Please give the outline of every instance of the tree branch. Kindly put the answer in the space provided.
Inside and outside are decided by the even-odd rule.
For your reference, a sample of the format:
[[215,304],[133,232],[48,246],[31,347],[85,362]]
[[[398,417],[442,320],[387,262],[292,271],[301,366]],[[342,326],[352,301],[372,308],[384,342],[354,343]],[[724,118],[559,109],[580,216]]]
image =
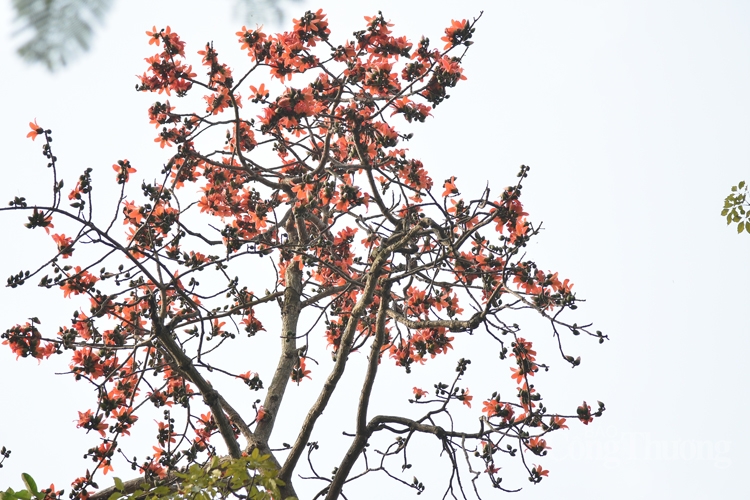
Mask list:
[[256,428],[255,435],[259,442],[267,443],[273,430],[277,415],[280,406],[297,357],[296,335],[297,325],[301,308],[300,299],[302,284],[302,273],[296,261],[291,261],[285,271],[286,288],[284,292],[284,300],[282,308],[282,325],[281,340],[282,344],[278,364],[264,402],[265,415]]
[[[164,330],[159,317],[155,298],[153,293],[149,298],[151,312],[152,326],[154,330],[154,335],[172,359],[171,367],[197,386],[203,396],[205,403],[210,407],[211,411],[232,458],[237,458],[241,457],[241,451],[230,422],[224,412],[220,401],[221,397],[218,392],[214,390],[212,386],[200,373],[193,364],[191,360],[171,336],[171,332]],[[229,407],[228,402],[224,404]]]
[[373,254],[373,258],[369,274],[361,297],[351,311],[350,316],[340,342],[335,365],[328,377],[318,398],[310,409],[287,459],[282,468],[279,476],[282,480],[287,481],[295,467],[310,436],[317,420],[321,415],[337,386],[340,379],[344,372],[358,322],[366,307],[370,304],[383,268],[394,251],[408,244],[417,232],[422,230],[421,222],[417,224],[403,234],[394,236],[390,239],[394,241],[390,244],[381,248]]
[[391,281],[385,281],[381,294],[381,300],[376,321],[376,337],[372,344],[365,379],[361,393],[358,407],[355,438],[346,454],[342,460],[329,487],[326,499],[334,500],[338,498],[345,482],[349,475],[351,470],[365,447],[369,435],[366,420],[372,390],[380,361],[381,351],[385,336],[385,326],[390,298]]

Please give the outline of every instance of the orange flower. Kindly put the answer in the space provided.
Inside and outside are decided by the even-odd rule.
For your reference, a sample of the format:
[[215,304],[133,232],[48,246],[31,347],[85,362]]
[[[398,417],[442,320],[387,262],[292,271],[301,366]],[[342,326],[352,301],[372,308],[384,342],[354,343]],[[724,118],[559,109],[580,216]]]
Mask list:
[[521,368],[511,368],[512,372],[512,378],[519,384],[523,382],[525,373]]
[[467,389],[463,391],[460,395],[456,396],[457,399],[470,408],[471,408],[471,401],[474,397],[469,394],[469,390],[467,387]]
[[53,234],[52,237],[57,245],[60,255],[65,259],[71,256],[74,250],[72,246],[72,238],[67,237],[63,234]]
[[583,425],[587,425],[593,421],[593,417],[591,413],[591,407],[584,401],[582,405],[577,408],[577,415],[579,419],[585,424]]
[[145,469],[152,474],[157,476],[162,479],[167,477],[167,470],[158,463],[151,461]]
[[306,369],[305,357],[300,357],[298,360],[298,364],[293,370],[291,376],[291,380],[298,384],[305,378],[312,379],[309,375],[312,371]]
[[483,401],[483,407],[482,412],[487,413],[487,417],[490,418],[498,414],[502,410],[502,406],[499,402],[494,399]]
[[326,15],[323,13],[323,9],[319,9],[316,13],[309,12],[300,19],[293,19],[294,26],[296,31],[304,33],[314,32],[328,32],[327,28],[328,24],[325,19]]
[[565,425],[566,419],[558,416],[553,416],[550,425],[551,428],[556,429],[568,429],[568,425]]
[[488,474],[496,474],[500,469],[500,467],[495,466],[491,464],[489,464],[486,468],[484,472]]
[[70,193],[68,197],[69,200],[81,199],[81,196],[83,193],[81,189],[81,185],[80,181],[79,181],[76,186]]
[[535,454],[539,455],[544,454],[544,449],[551,449],[547,445],[545,440],[538,437],[533,437],[529,439],[527,446],[529,450],[530,450]]
[[261,422],[265,416],[266,415],[266,411],[264,407],[262,406],[260,406],[257,411],[256,422]]
[[123,224],[127,224],[129,223],[137,226],[141,224],[143,217],[139,207],[137,207],[133,201],[125,201],[123,207]]
[[507,403],[502,403],[493,398],[483,402],[484,407],[482,412],[487,413],[487,418],[490,418],[494,416],[498,416],[503,419],[507,423],[513,421],[514,411],[513,407]]
[[150,37],[149,44],[149,45],[154,44],[158,45],[159,46],[161,42],[160,31],[157,30],[156,26],[152,26],[152,31],[146,31],[145,33]]
[[251,85],[249,88],[254,96],[253,101],[257,102],[263,99],[268,98],[269,94],[268,90],[266,89],[264,84],[262,82],[261,85],[257,88]]
[[516,224],[510,232],[510,243],[515,243],[516,239],[523,236],[527,234],[528,228],[528,224],[525,218],[520,217],[516,220]]
[[415,400],[419,400],[420,398],[425,397],[428,393],[428,392],[417,387],[413,387],[413,392],[415,396]]
[[31,130],[27,135],[26,137],[35,140],[38,135],[44,133],[44,129],[37,124],[36,119],[32,122],[29,122],[29,126]]
[[[469,24],[466,19],[461,21],[453,20],[451,22],[451,27],[445,29],[446,35],[440,39],[445,42],[444,51],[454,46],[459,45],[470,38],[471,38],[471,29],[469,28]],[[470,41],[467,45],[471,43]]]
[[75,352],[72,358],[73,363],[70,366],[73,372],[77,375],[88,375],[95,380],[104,374],[104,368],[101,362],[101,358],[97,354],[92,352],[91,348],[86,347],[75,351]]
[[107,425],[104,423],[102,423],[102,415],[94,415],[91,410],[87,410],[86,413],[78,411],[79,419],[76,427],[79,428],[85,428],[85,429],[98,431],[102,437],[105,437],[105,430],[107,429]]
[[544,470],[541,465],[538,465],[533,468],[532,469],[532,474],[536,475],[537,476],[548,476],[549,471],[548,470]]
[[112,416],[118,420],[118,422],[115,426],[115,430],[119,430],[123,435],[130,435],[129,428],[138,420],[138,416],[132,415],[133,409],[131,408],[118,408],[112,411]]
[[129,174],[136,172],[136,169],[132,168],[129,161],[126,159],[117,162],[117,164],[113,164],[113,169],[117,174],[117,184],[123,184],[129,180]]
[[81,270],[80,266],[76,266],[74,270],[76,273],[68,277],[60,287],[64,292],[64,297],[69,297],[73,294],[76,295],[85,293],[91,289],[98,280],[99,279],[87,271]]
[[455,184],[456,177],[452,176],[451,178],[446,180],[444,184],[445,190],[442,195],[444,197],[459,194],[459,192]]

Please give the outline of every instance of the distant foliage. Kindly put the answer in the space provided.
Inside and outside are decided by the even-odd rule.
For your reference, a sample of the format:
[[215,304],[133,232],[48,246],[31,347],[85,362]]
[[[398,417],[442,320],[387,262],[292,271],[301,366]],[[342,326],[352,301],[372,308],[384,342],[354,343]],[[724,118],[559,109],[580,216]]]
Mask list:
[[750,200],[748,197],[748,186],[745,181],[740,181],[738,185],[731,187],[731,193],[725,199],[724,206],[721,215],[726,217],[727,225],[737,224],[737,232],[741,234],[744,230],[747,234],[750,234]]
[[[15,16],[15,22],[18,26],[13,34],[26,39],[17,50],[21,58],[30,63],[45,65],[51,72],[65,66],[90,49],[98,25],[103,24],[115,0],[11,0]],[[253,22],[261,23],[267,20],[282,21],[283,15],[282,0],[236,0],[234,10],[241,18]],[[300,0],[286,0],[296,2]]]

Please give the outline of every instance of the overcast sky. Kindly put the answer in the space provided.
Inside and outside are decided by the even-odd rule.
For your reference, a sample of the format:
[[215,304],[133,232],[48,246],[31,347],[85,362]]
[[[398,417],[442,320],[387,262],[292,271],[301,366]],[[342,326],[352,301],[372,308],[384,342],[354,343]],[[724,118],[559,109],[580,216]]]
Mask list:
[[[612,339],[602,346],[586,339],[569,339],[574,352],[583,356],[583,365],[572,371],[552,355],[553,369],[537,387],[558,406],[602,399],[609,409],[589,427],[577,424],[550,437],[551,452],[542,463],[552,472],[536,487],[508,462],[508,481],[526,488],[514,498],[628,499],[633,498],[740,498],[742,478],[750,465],[747,392],[750,340],[750,238],[727,227],[719,212],[730,187],[750,175],[750,4],[746,2],[629,1],[519,2],[360,0],[291,4],[288,18],[321,7],[328,13],[335,42],[364,27],[362,17],[380,11],[395,24],[394,32],[418,40],[422,33],[437,41],[450,20],[474,17],[485,10],[464,66],[467,79],[417,132],[409,147],[438,182],[455,174],[462,191],[480,193],[487,181],[496,191],[514,182],[519,164],[531,165],[523,196],[528,213],[547,228],[528,248],[539,265],[573,280],[577,294],[588,301],[576,312],[574,322],[592,321]],[[38,144],[24,139],[31,118],[54,131],[56,153],[71,185],[85,167],[107,170],[100,178],[110,181],[112,162],[128,157],[141,175],[154,176],[168,156],[155,144],[145,111],[154,99],[133,90],[150,49],[143,31],[168,24],[188,42],[188,53],[194,53],[209,39],[229,62],[246,63],[233,34],[246,21],[232,18],[232,3],[119,1],[99,32],[92,52],[56,75],[23,64],[14,54],[8,1],[0,9],[3,38],[0,50],[5,117],[0,123],[4,175],[0,201],[17,196],[45,196],[50,189]],[[76,411],[92,406],[90,388],[52,372],[66,370],[65,363],[16,362],[8,349],[0,350],[0,443],[14,452],[0,473],[0,487],[18,486],[20,471],[30,472],[42,483],[65,487],[86,468],[80,457],[96,440],[75,429]],[[0,289],[0,329],[38,315],[50,329],[69,320],[71,306],[58,295],[32,287],[22,290]],[[0,221],[5,232],[0,274],[9,276],[50,254],[49,238],[23,229],[19,218],[4,215]],[[549,336],[547,329],[531,322],[528,338]],[[442,488],[437,477],[423,495],[433,499]],[[407,393],[414,384],[410,379],[394,377]],[[495,373],[473,373],[476,378],[493,378]]]

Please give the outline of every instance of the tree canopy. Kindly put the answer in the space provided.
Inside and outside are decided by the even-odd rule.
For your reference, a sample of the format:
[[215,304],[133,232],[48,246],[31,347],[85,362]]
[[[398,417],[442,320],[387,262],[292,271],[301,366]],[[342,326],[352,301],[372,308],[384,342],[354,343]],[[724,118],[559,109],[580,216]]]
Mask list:
[[[391,33],[392,24],[379,12],[348,40],[332,42],[325,14],[320,10],[296,18],[291,31],[275,34],[244,27],[236,34],[249,66],[239,72],[222,63],[218,49],[208,42],[199,51],[201,70],[190,65],[184,41],[168,26],[146,32],[155,51],[136,88],[160,96],[147,111],[159,146],[172,154],[162,168],[150,171],[123,158],[108,167],[119,192],[113,208],[100,208],[90,167],[66,187],[52,144],[52,131],[32,120],[28,137],[40,141],[53,182],[50,202],[33,203],[18,195],[3,211],[28,213],[27,228],[46,231],[57,249],[47,261],[9,277],[7,285],[14,288],[36,280],[41,288],[57,290],[76,304],[71,316],[55,331],[45,330],[34,317],[3,332],[2,340],[18,358],[69,357],[71,378],[92,384],[95,404],[78,412],[77,427],[99,438],[98,444],[84,451],[92,467],[72,482],[69,496],[83,499],[130,495],[185,496],[201,489],[212,495],[293,498],[304,476],[318,485],[318,498],[340,498],[349,482],[380,474],[420,493],[426,487],[418,478],[404,478],[412,462],[426,459],[412,445],[422,434],[435,440],[452,473],[445,480],[446,495],[518,490],[518,484],[501,464],[516,459],[532,484],[549,475],[540,461],[548,452],[547,436],[575,421],[588,425],[605,410],[602,403],[557,410],[547,409],[534,377],[552,366],[539,358],[532,337],[507,318],[516,310],[534,311],[548,322],[561,359],[574,368],[582,361],[565,350],[563,337],[584,334],[604,343],[606,336],[585,324],[569,321],[565,312],[579,303],[570,280],[545,270],[527,256],[527,243],[539,233],[521,203],[522,184],[530,169],[522,165],[512,185],[463,196],[458,174],[436,183],[406,145],[419,124],[431,117],[464,77],[463,65],[478,19],[453,21],[436,47],[426,37],[415,43]],[[389,369],[417,373],[455,348],[461,357],[430,390],[420,381],[411,390],[412,413],[375,413],[370,404],[375,384]],[[340,423],[349,441],[332,475],[316,469],[316,428],[344,381],[358,386],[350,421]],[[512,384],[512,390],[474,395],[461,381],[471,368],[501,374]],[[500,358],[489,366],[471,366],[472,341],[480,336],[495,341]],[[309,407],[301,408],[290,394],[290,384],[306,385],[313,376],[325,380]],[[139,475],[101,490],[102,477],[113,471],[119,459]],[[154,433],[153,448],[130,450],[128,436],[137,428],[150,425]],[[276,426],[284,410],[305,414],[299,429]],[[471,407],[476,395],[483,402],[470,423],[454,416],[457,407]],[[274,373],[258,373],[251,363],[260,356],[278,359]],[[233,399],[225,387],[243,383],[257,401]],[[53,487],[41,492],[27,484],[29,495],[51,499],[62,495]],[[367,357],[363,372],[346,369],[358,353]],[[159,179],[131,190],[130,181],[138,174]],[[225,356],[242,351],[242,366]],[[275,349],[261,341],[276,338]]]

